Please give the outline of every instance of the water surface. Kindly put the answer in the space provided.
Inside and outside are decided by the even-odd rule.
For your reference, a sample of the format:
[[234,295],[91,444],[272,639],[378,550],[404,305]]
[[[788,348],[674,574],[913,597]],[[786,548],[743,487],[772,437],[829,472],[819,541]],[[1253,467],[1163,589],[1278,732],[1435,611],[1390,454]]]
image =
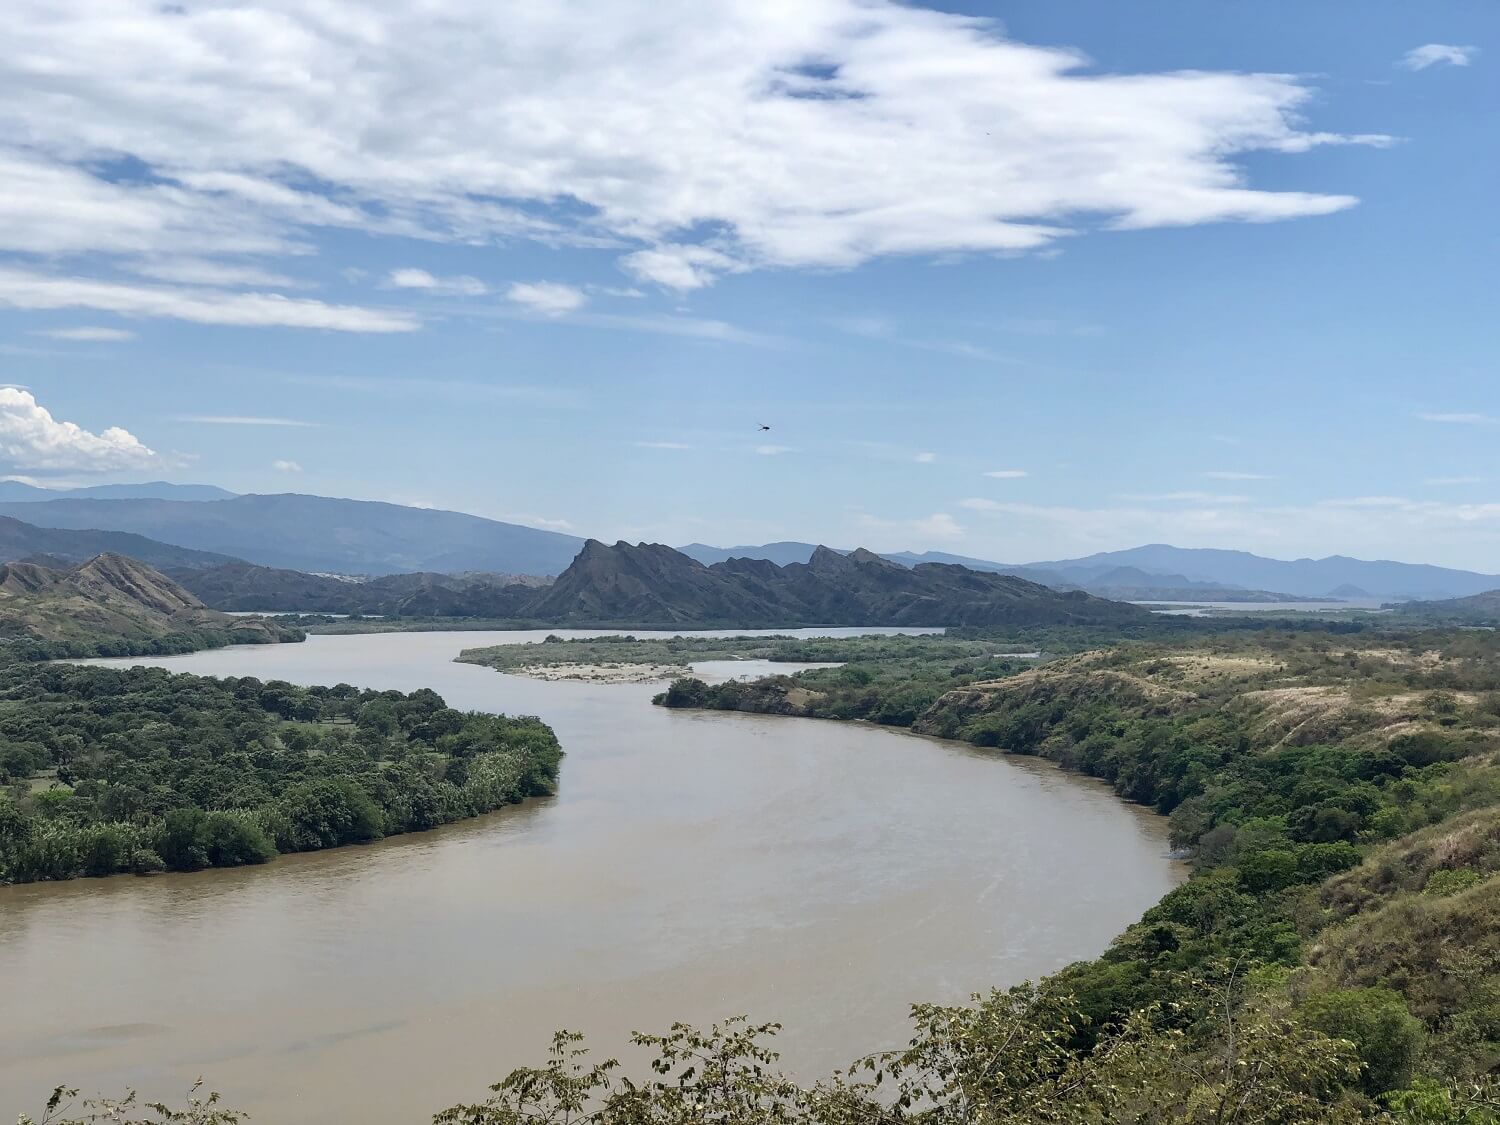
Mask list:
[[113,1092],[132,1085],[154,1097],[183,1090],[200,1074],[259,1123],[416,1123],[456,1100],[476,1100],[514,1065],[539,1062],[554,1027],[580,1029],[614,1052],[631,1029],[664,1030],[674,1018],[702,1022],[740,1012],[787,1025],[780,1042],[789,1069],[809,1079],[872,1049],[905,1042],[907,1005],[916,1000],[954,1001],[1089,957],[1182,877],[1167,855],[1164,822],[1116,800],[1106,788],[1039,763],[862,725],[656,709],[648,701],[659,686],[533,681],[451,661],[460,649],[546,635],[461,632],[313,637],[303,645],[255,646],[142,661],[184,671],[409,690],[430,685],[455,706],[540,715],[555,727],[567,752],[559,795],[444,829],[331,852],[284,857],[260,868],[0,888],[0,1117],[37,1109],[55,1083]]

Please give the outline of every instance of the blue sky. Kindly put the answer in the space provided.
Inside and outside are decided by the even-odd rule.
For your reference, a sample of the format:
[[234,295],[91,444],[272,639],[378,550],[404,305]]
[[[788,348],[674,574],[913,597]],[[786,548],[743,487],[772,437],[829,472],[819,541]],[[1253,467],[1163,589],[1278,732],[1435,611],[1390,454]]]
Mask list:
[[160,478],[431,505],[602,537],[730,544],[792,538],[1028,561],[1159,541],[1291,556],[1348,553],[1500,570],[1500,407],[1495,356],[1500,9],[1490,3],[1019,3],[926,8],[825,0],[793,5],[665,2],[529,6],[435,0],[419,25],[398,4],[182,3],[17,0],[0,66],[0,364],[0,473],[57,485]]

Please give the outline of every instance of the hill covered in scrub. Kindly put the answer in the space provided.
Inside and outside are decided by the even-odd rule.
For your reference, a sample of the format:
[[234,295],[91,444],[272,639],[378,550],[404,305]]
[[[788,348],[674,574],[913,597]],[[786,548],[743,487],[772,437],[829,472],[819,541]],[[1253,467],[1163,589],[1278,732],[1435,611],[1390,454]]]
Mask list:
[[626,622],[643,624],[763,627],[814,625],[1002,626],[1129,623],[1151,620],[1148,611],[1077,592],[1061,593],[1022,579],[945,564],[925,564],[908,568],[861,548],[846,554],[819,546],[807,562],[778,565],[770,561],[735,558],[708,566],[661,544],[607,544],[590,539],[567,570],[526,604],[523,616],[551,622]]
[[10,652],[28,658],[67,656],[117,655],[188,650],[231,643],[264,643],[300,639],[301,634],[270,622],[240,619],[206,608],[200,600],[155,569],[121,555],[106,552],[70,569],[59,569],[18,561],[0,565],[0,641],[6,641]]
[[1412,622],[1436,625],[1455,624],[1489,628],[1500,626],[1500,588],[1465,597],[1430,601],[1409,602],[1390,607],[1395,616]]
[[471,572],[456,574],[404,573],[357,580],[233,562],[210,568],[173,568],[169,575],[208,604],[224,611],[321,613],[413,617],[466,617],[513,618],[548,580],[532,576]]
[[[665,705],[832,718],[864,718],[1014,753],[1036,755],[1107,781],[1122,796],[1170,816],[1172,843],[1190,857],[1197,874],[1122,935],[1100,959],[1068,968],[1052,980],[1097,1030],[1153,1005],[1193,1004],[1183,982],[1239,964],[1275,969],[1259,978],[1257,1004],[1281,1007],[1308,1027],[1355,1042],[1365,1067],[1357,1086],[1372,1096],[1401,1088],[1420,1076],[1464,1084],[1500,1069],[1500,697],[1500,637],[1490,631],[1448,630],[1348,634],[1302,631],[1125,644],[1053,660],[1041,666],[937,660],[894,668],[858,663],[738,685],[679,680],[656,700]],[[1093,1047],[1109,1036],[1074,1028],[1078,1043]],[[1494,1120],[1482,1117],[1411,1118],[1442,1121]]]

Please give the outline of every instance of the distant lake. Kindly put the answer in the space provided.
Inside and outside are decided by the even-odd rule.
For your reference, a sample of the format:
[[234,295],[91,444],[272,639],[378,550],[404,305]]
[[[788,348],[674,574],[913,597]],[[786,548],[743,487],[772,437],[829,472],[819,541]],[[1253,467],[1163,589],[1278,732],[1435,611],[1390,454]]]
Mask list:
[[[179,671],[406,690],[431,686],[457,707],[539,715],[555,727],[566,751],[558,795],[441,829],[360,847],[285,857],[263,867],[0,888],[0,989],[8,1016],[0,1030],[0,1113],[36,1112],[54,1084],[173,1097],[199,1076],[264,1125],[412,1125],[457,1100],[477,1100],[514,1066],[541,1063],[553,1029],[586,1031],[600,1052],[621,1050],[629,1030],[664,1030],[676,1018],[703,1023],[741,1012],[787,1025],[779,1043],[789,1069],[808,1079],[908,1037],[907,1006],[917,1000],[955,1001],[1092,956],[1185,875],[1169,857],[1165,820],[1117,800],[1105,786],[1039,762],[866,725],[653,708],[648,700],[661,686],[544,682],[451,662],[462,647],[540,640],[548,631],[316,635],[303,644],[252,646],[139,661]],[[769,670],[714,663],[708,675]],[[873,630],[797,630],[801,637]]]

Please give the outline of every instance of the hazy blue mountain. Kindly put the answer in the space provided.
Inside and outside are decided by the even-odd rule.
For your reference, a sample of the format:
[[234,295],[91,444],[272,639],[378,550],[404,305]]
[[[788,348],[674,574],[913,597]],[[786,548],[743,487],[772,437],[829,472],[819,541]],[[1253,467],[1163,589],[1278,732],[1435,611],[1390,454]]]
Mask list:
[[1161,543],[1126,550],[1100,553],[1077,559],[1037,562],[1032,565],[1086,581],[1117,567],[1134,567],[1152,574],[1172,573],[1200,582],[1282,592],[1305,597],[1324,596],[1341,587],[1355,587],[1380,598],[1443,598],[1477,594],[1500,586],[1500,576],[1434,566],[1387,561],[1369,561],[1340,556],[1319,559],[1277,560],[1235,550],[1177,548]]
[[386,574],[414,571],[456,572],[476,570],[523,574],[558,574],[567,568],[585,541],[575,537],[454,512],[406,507],[394,504],[290,494],[241,496],[211,501],[132,499],[67,499],[42,502],[0,503],[0,515],[10,515],[44,527],[125,531],[198,550],[216,552],[265,566],[315,572]]
[[236,494],[216,486],[197,484],[178,484],[161,481],[132,484],[108,484],[62,489],[41,488],[21,481],[7,480],[0,482],[0,502],[42,502],[61,499],[157,499],[191,501],[206,501],[233,498]]
[[195,550],[157,541],[135,534],[111,531],[83,530],[63,530],[36,526],[8,516],[0,516],[0,563],[46,557],[54,565],[72,565],[106,553],[125,555],[155,568],[182,568],[201,569],[221,566],[236,561],[228,556]]
[[731,558],[747,558],[771,561],[782,567],[791,563],[807,563],[818,545],[793,541],[782,541],[760,545],[745,545],[721,548],[699,543],[692,543],[676,549],[681,553],[707,566],[726,561]]

